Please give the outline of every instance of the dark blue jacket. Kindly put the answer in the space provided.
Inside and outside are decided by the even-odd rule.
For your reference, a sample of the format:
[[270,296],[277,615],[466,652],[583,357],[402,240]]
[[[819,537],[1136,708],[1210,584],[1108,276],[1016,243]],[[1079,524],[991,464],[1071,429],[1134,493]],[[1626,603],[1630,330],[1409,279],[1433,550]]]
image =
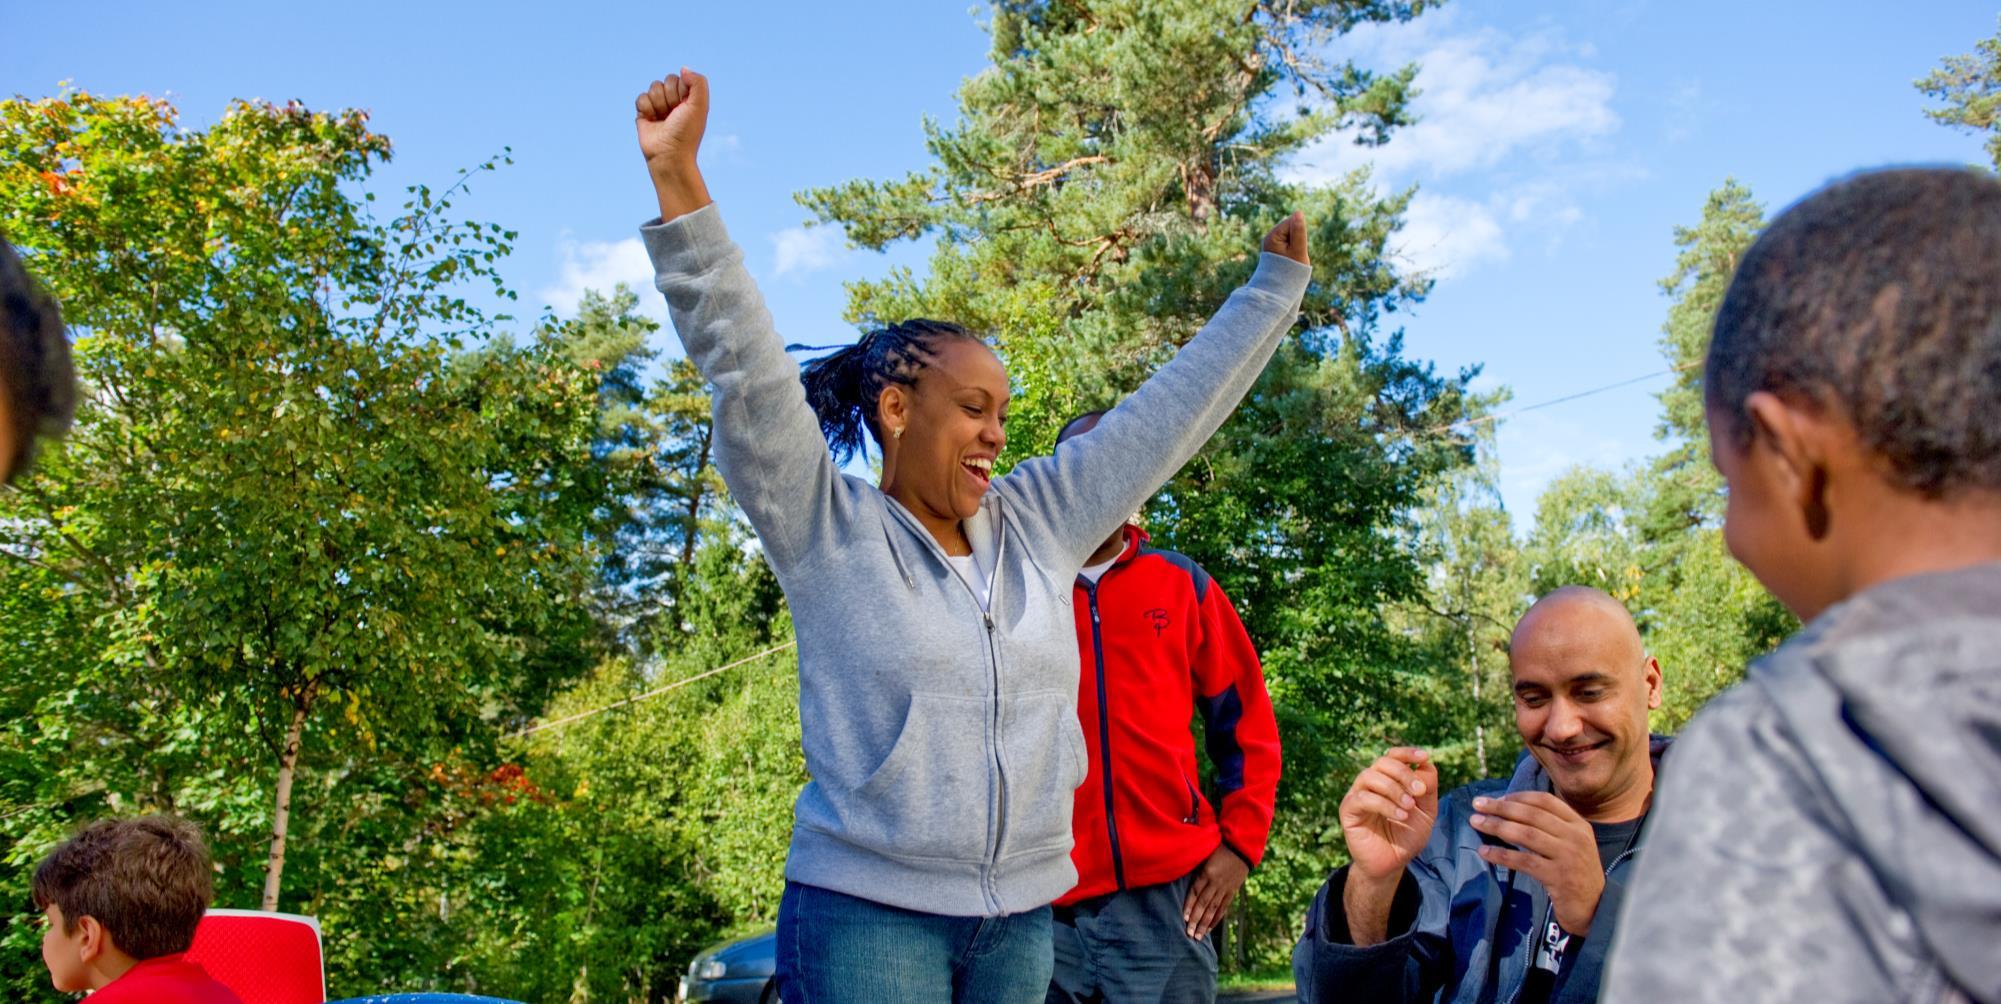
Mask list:
[[[1388,941],[1363,948],[1351,944],[1342,900],[1348,866],[1338,869],[1316,894],[1292,960],[1299,1000],[1311,1004],[1342,1001],[1399,1002],[1439,1004],[1507,1004],[1519,994],[1550,912],[1546,893],[1532,877],[1486,863],[1476,855],[1482,841],[1468,821],[1475,796],[1552,790],[1539,762],[1524,753],[1511,779],[1487,779],[1459,788],[1442,798],[1430,841],[1408,867],[1392,905]],[[1644,839],[1644,824],[1632,847],[1608,866],[1606,885],[1587,938],[1571,938],[1552,993],[1551,1002],[1593,1002],[1631,867]],[[1657,735],[1651,742],[1657,785],[1660,760],[1671,740]]]

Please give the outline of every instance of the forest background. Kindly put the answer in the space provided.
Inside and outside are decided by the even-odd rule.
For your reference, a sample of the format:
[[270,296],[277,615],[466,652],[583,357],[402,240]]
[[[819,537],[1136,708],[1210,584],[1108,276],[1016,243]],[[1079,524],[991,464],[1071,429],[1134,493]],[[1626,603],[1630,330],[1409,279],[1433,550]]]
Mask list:
[[[611,286],[528,320],[506,278],[518,231],[467,214],[470,193],[509,170],[508,154],[400,192],[380,179],[392,147],[362,112],[243,100],[200,127],[169,99],[65,89],[0,102],[0,227],[63,302],[87,393],[77,427],[0,506],[0,827],[8,841],[1,979],[10,1000],[50,1000],[25,885],[34,860],[81,822],[107,815],[173,810],[200,821],[216,849],[219,904],[303,912],[321,919],[335,996],[393,988],[482,991],[529,1000],[662,1000],[697,948],[772,923],[794,795],[804,778],[785,603],[710,463],[707,392],[666,343],[649,290]],[[1230,592],[1263,656],[1288,755],[1271,849],[1221,930],[1227,972],[1280,972],[1308,896],[1343,855],[1333,810],[1353,771],[1391,741],[1427,744],[1452,783],[1508,770],[1518,751],[1507,685],[1506,632],[1533,596],[1567,582],[1601,586],[1631,606],[1668,681],[1655,729],[1671,732],[1795,626],[1721,547],[1721,484],[1707,463],[1698,368],[1717,298],[1768,207],[1727,177],[1668,234],[1655,454],[1619,468],[1578,467],[1548,483],[1525,522],[1503,503],[1494,430],[1526,407],[1470,366],[1445,371],[1406,348],[1402,322],[1450,275],[1397,254],[1418,189],[1298,167],[1331,139],[1386,151],[1416,123],[1419,66],[1342,55],[1351,34],[1430,16],[1435,4],[1389,0],[1007,0],[979,13],[992,53],[905,172],[798,192],[815,229],[857,249],[904,249],[904,265],[846,287],[851,330],[910,315],[945,316],[992,333],[1018,387],[1007,459],[1045,451],[1062,420],[1136,387],[1248,272],[1256,234],[1295,207],[1312,221],[1316,268],[1301,324],[1228,426],[1147,507],[1155,542],[1199,559]],[[1980,141],[1987,166],[2001,169],[2001,33],[1912,75],[1929,116]]]

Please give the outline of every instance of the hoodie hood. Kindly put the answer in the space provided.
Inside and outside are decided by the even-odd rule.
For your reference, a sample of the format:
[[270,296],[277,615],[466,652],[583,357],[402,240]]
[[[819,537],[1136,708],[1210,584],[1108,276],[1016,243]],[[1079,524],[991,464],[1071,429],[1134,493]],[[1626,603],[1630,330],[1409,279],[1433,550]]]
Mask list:
[[[2001,564],[1986,564],[1960,570],[1913,576],[1878,585],[1830,609],[1751,676],[1771,692],[1779,713],[1806,752],[1824,793],[1843,814],[1860,853],[1893,903],[1908,911],[1942,968],[1962,987],[1993,995],[2001,986],[2001,842]],[[1825,699],[1801,700],[1798,690],[1778,684],[1804,675],[1818,678]]]

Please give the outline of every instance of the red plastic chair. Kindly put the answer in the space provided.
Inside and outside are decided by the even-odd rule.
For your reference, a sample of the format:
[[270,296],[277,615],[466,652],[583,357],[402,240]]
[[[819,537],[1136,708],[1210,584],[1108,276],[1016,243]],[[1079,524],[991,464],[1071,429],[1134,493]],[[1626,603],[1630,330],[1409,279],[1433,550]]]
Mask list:
[[323,955],[317,919],[305,916],[258,911],[217,909],[208,911],[201,920],[186,958],[201,965],[212,978],[228,987],[246,1004],[322,1004],[326,1000]]

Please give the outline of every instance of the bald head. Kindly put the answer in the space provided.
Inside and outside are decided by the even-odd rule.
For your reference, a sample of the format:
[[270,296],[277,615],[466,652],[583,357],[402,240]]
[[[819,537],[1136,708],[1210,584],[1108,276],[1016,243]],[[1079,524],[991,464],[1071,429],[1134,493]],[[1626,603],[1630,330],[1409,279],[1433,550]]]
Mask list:
[[1566,586],[1544,596],[1517,622],[1509,650],[1518,730],[1549,776],[1556,793],[1587,817],[1601,822],[1631,818],[1642,810],[1653,782],[1647,728],[1648,711],[1660,704],[1660,670],[1646,652],[1635,622],[1623,605],[1602,591],[1585,586]]
[[1510,640],[1511,661],[1522,649],[1593,647],[1619,650],[1631,656],[1630,662],[1636,666],[1644,657],[1644,647],[1637,627],[1628,610],[1606,592],[1587,586],[1571,585],[1559,588],[1538,600],[1518,622]]

